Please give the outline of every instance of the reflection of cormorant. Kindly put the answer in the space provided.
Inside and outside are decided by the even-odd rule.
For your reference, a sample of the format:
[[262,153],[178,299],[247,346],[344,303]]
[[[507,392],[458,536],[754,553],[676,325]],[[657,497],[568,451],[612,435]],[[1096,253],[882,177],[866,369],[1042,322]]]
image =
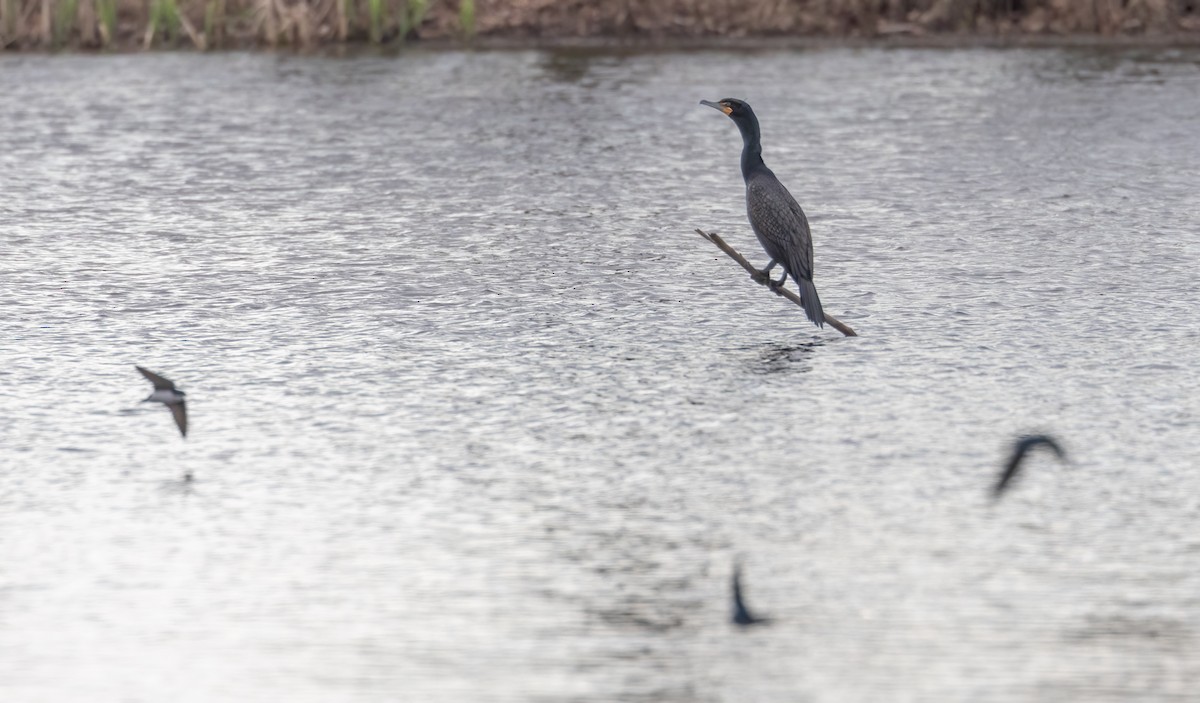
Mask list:
[[1016,475],[1024,458],[1029,451],[1041,445],[1045,445],[1054,451],[1060,460],[1065,460],[1065,453],[1053,438],[1043,435],[1034,435],[1021,438],[1014,444],[1013,451],[1008,463],[993,490],[993,497],[998,498],[1005,490],[1008,485]]
[[741,161],[741,167],[746,188],[748,218],[759,242],[770,258],[770,262],[762,272],[766,276],[777,263],[782,265],[784,273],[779,280],[769,283],[774,288],[783,285],[789,275],[797,284],[807,317],[820,328],[824,323],[823,309],[813,282],[813,251],[810,230],[805,214],[797,202],[762,160],[759,123],[751,107],[741,100],[728,98],[718,102],[700,101],[704,105],[718,109],[731,118],[740,130],[744,143]]
[[769,618],[763,618],[757,617],[750,613],[743,600],[740,579],[741,566],[738,562],[734,567],[732,579],[733,620],[736,624],[744,626],[765,623],[769,622]]

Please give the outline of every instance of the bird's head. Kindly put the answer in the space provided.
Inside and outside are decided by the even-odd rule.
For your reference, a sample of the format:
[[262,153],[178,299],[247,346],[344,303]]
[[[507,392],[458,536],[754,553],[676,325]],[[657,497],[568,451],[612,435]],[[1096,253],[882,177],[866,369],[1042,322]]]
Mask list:
[[725,98],[715,102],[704,100],[700,101],[700,104],[708,106],[717,109],[733,119],[738,119],[739,115],[748,114],[752,115],[753,113],[749,105],[740,99],[732,98]]
[[748,103],[737,98],[725,98],[715,102],[703,100],[699,103],[708,106],[720,111],[734,121],[745,136],[752,135],[757,137],[759,130],[757,117]]

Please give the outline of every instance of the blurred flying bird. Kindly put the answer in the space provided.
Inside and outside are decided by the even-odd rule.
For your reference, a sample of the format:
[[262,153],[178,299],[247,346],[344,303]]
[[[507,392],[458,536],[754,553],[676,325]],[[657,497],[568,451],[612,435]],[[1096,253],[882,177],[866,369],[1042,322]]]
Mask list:
[[169,380],[140,366],[136,366],[139,372],[153,384],[154,390],[143,402],[161,402],[170,410],[182,436],[186,437],[187,429],[187,419],[185,399],[185,392],[175,389],[175,384]]
[[740,562],[736,562],[734,566],[732,581],[733,614],[732,618],[734,623],[743,626],[768,623],[771,619],[767,618],[757,617],[750,613],[745,604],[743,598],[740,580],[741,566]]
[[[809,225],[803,210],[762,159],[759,122],[750,106],[742,100],[728,98],[715,102],[701,100],[700,104],[715,108],[732,119],[739,129],[744,142],[741,160],[741,168],[745,184],[748,218],[758,240],[771,260],[761,272],[773,289],[782,286],[789,276],[796,282],[806,315],[817,327],[823,327],[825,319],[822,306],[813,282],[813,249]],[[779,281],[770,281],[769,273],[776,264],[781,264],[784,272]]]
[[1033,435],[1022,437],[1014,443],[1011,457],[993,490],[993,498],[998,499],[1018,473],[1021,464],[1028,452],[1039,446],[1044,445],[1050,448],[1060,460],[1066,460],[1066,455],[1061,447],[1052,437],[1044,435]]

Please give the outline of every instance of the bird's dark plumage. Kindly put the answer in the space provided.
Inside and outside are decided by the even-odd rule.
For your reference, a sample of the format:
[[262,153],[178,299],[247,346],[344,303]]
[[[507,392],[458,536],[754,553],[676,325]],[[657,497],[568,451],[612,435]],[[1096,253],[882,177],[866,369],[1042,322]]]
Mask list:
[[1066,456],[1060,445],[1051,437],[1044,435],[1033,435],[1020,438],[1013,446],[1012,454],[1005,468],[993,490],[993,497],[998,498],[1006,489],[1018,472],[1023,459],[1030,450],[1043,445],[1048,447],[1057,455],[1060,460],[1065,460]]
[[185,401],[181,400],[175,403],[168,404],[174,420],[181,433],[185,438],[187,434],[187,420],[186,405]]
[[151,371],[140,366],[136,366],[137,370],[148,380],[153,384],[154,392],[142,402],[160,402],[167,406],[171,412],[174,420],[182,436],[186,437],[188,425],[185,397],[185,392],[175,388],[175,383]]
[[151,381],[155,390],[175,390],[175,384],[169,380],[141,366],[136,366],[137,370],[148,380]]
[[760,128],[756,115],[746,102],[727,97],[717,102],[701,101],[701,104],[716,108],[731,118],[739,128],[744,142],[741,163],[741,168],[746,187],[747,210],[748,218],[759,242],[771,260],[764,271],[768,272],[777,263],[782,265],[785,273],[773,286],[782,285],[789,276],[796,281],[807,317],[819,327],[824,325],[824,314],[813,280],[813,250],[810,229],[806,216],[794,198],[762,160]]
[[740,564],[735,564],[732,578],[733,620],[735,624],[745,626],[770,622],[768,618],[757,617],[750,613],[744,602],[742,592],[740,580],[740,575],[741,569]]

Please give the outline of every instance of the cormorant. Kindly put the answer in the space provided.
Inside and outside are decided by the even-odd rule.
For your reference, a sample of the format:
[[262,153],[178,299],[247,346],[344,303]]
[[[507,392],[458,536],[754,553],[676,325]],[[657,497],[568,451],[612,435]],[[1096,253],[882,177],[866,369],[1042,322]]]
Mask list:
[[[719,110],[731,118],[740,130],[744,143],[741,161],[741,169],[746,186],[747,212],[750,223],[761,245],[771,260],[763,271],[772,288],[783,285],[789,275],[797,284],[807,317],[820,328],[824,325],[824,314],[813,280],[813,252],[810,230],[805,214],[797,202],[762,160],[759,123],[751,107],[741,99],[726,98],[718,102],[704,101],[700,103]],[[778,281],[770,281],[769,272],[777,263],[782,265],[784,273]]]
[[993,493],[993,498],[999,498],[1011,481],[1016,475],[1025,456],[1029,451],[1041,445],[1047,446],[1062,460],[1066,459],[1065,452],[1053,438],[1045,435],[1033,435],[1020,438],[1014,445],[1013,452],[1005,469],[994,488]]
[[169,408],[182,435],[186,438],[187,424],[187,418],[184,392],[176,389],[173,382],[140,366],[136,366],[139,372],[153,384],[155,391],[141,402],[161,402]]

